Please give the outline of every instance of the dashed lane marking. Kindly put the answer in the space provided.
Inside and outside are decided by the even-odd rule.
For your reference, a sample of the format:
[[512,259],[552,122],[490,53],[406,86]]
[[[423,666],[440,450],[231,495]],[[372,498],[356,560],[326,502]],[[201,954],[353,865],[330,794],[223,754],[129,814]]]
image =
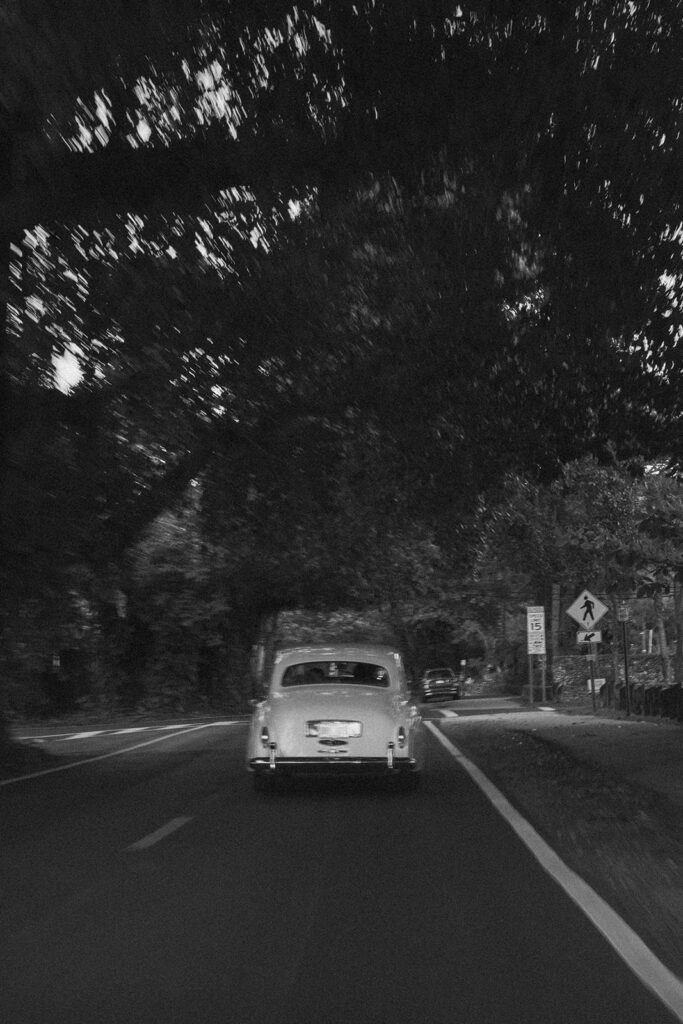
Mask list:
[[[557,710],[553,708],[544,708],[535,706],[528,709],[521,707],[492,709],[482,712],[475,712],[464,710],[455,714],[463,721],[472,722],[485,720],[489,720],[503,716],[510,718],[518,714],[535,714],[538,712],[557,714]],[[447,718],[451,718],[452,712],[450,716],[446,711]]]
[[155,844],[184,825],[193,820],[193,817],[180,817],[172,819],[163,826],[151,833],[130,845],[125,849],[128,851],[134,851],[146,849]]
[[542,867],[588,918],[642,983],[653,992],[674,1015],[677,1020],[683,1024],[683,982],[664,965],[620,916],[576,873],[564,862],[478,767],[465,756],[431,721],[425,725],[441,744],[472,778],[501,816],[505,819]]
[[440,713],[443,717],[450,718],[456,718],[460,716],[457,712],[447,709],[439,709]]
[[[190,723],[183,723],[182,726],[175,724],[162,726],[158,726],[152,727],[159,731],[170,731],[180,727],[185,727],[190,725]],[[205,724],[211,724],[210,722]]]
[[[27,742],[31,741],[35,742],[49,740],[67,741],[88,738],[101,735],[121,735],[144,731],[169,731],[189,728],[196,723],[182,722],[164,726],[150,725],[117,729],[102,729],[89,731],[45,734],[31,734],[19,735],[15,737],[18,741]],[[210,725],[217,724],[226,724],[221,722],[200,723]]]
[[100,735],[105,731],[103,730],[95,730],[93,731],[88,731],[75,733],[60,737],[60,742],[65,742],[71,739],[85,739]]

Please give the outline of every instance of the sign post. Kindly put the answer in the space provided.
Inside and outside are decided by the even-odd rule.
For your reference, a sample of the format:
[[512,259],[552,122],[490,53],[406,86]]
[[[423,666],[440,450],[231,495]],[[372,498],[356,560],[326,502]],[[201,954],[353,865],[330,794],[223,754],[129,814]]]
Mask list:
[[630,716],[631,708],[628,668],[628,646],[627,625],[629,618],[629,609],[627,604],[621,602],[618,609],[618,619],[621,623],[622,627],[622,640],[624,663],[624,675],[626,698],[626,710],[627,716]]
[[546,703],[546,695],[547,673],[547,655],[543,654],[541,657],[541,701],[544,706]]
[[[533,655],[540,655],[545,656],[546,652],[545,629],[545,612],[543,606],[527,606],[527,649],[529,660],[529,703],[533,704]],[[545,672],[543,672],[542,686],[543,690],[543,699],[545,702]]]
[[568,615],[578,623],[581,629],[577,634],[577,644],[589,644],[587,658],[589,665],[591,692],[593,712],[597,712],[595,689],[595,663],[597,659],[596,644],[602,640],[602,632],[593,628],[607,611],[608,607],[588,590],[584,589],[570,607],[566,610]]
[[595,661],[597,656],[595,653],[595,647],[593,643],[590,643],[590,650],[587,657],[589,664],[591,691],[593,712],[596,713],[595,675]]

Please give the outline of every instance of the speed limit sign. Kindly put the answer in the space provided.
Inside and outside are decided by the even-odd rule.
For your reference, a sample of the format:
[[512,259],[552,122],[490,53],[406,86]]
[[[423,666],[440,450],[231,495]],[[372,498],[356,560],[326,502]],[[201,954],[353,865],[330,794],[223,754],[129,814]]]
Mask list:
[[545,629],[545,611],[543,606],[528,606],[526,610],[527,612],[527,653],[532,654],[546,654]]

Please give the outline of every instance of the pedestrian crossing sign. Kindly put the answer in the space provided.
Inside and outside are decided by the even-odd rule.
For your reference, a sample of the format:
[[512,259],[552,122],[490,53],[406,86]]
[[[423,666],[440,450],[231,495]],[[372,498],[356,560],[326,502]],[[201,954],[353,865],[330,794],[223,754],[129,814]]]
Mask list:
[[596,597],[588,590],[584,589],[569,608],[565,611],[584,629],[590,629],[600,620],[609,609],[600,599]]

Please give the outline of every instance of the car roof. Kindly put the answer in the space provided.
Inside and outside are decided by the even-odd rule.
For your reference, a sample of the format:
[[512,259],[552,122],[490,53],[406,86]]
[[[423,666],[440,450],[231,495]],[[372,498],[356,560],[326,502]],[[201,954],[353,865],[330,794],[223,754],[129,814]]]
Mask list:
[[432,674],[448,672],[452,672],[454,670],[449,667],[441,667],[443,668],[430,669],[426,671],[426,674]]
[[395,647],[383,644],[356,642],[342,642],[334,644],[315,644],[279,649],[275,654],[275,664],[291,664],[296,662],[333,660],[348,661],[370,660],[374,659],[396,663],[396,659],[400,657],[400,653]]

